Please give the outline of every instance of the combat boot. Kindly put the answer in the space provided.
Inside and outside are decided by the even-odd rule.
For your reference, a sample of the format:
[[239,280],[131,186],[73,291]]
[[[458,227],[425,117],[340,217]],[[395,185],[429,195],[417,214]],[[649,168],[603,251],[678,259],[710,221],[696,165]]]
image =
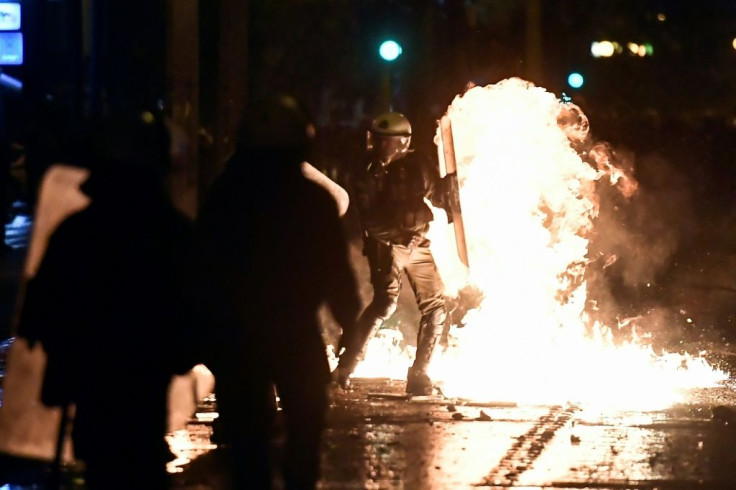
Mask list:
[[409,369],[407,374],[406,393],[413,396],[428,396],[433,394],[434,387],[432,382],[425,370],[417,369],[412,366]]
[[407,377],[406,393],[415,396],[427,396],[433,394],[434,388],[432,382],[427,373],[428,367],[429,366],[442,331],[442,323],[445,317],[444,308],[433,312],[423,319],[418,336],[416,356],[412,367],[408,370]]

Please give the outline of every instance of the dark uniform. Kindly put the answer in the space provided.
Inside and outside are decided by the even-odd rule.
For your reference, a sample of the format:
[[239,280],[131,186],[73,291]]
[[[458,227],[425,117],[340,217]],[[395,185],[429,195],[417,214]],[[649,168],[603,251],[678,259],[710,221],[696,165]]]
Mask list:
[[387,165],[373,160],[354,176],[354,191],[353,202],[357,205],[364,232],[364,252],[369,262],[374,297],[357,322],[354,336],[343,336],[340,346],[346,349],[340,360],[340,368],[352,372],[367,341],[375,332],[396,310],[400,291],[402,272],[406,272],[421,314],[417,343],[416,358],[407,378],[407,392],[414,394],[427,394],[431,389],[426,371],[442,331],[446,314],[443,283],[430,250],[427,235],[433,216],[425,198],[437,207],[445,207],[444,183],[439,177],[436,167],[419,153],[411,152]]

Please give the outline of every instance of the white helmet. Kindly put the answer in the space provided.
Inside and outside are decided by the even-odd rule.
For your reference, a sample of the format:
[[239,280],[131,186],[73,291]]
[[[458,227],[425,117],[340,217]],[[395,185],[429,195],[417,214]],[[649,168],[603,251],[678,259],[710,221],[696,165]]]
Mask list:
[[398,112],[386,112],[376,117],[372,122],[370,128],[367,133],[366,148],[377,156],[380,161],[385,165],[401,158],[409,151],[412,131],[410,122],[404,115]]

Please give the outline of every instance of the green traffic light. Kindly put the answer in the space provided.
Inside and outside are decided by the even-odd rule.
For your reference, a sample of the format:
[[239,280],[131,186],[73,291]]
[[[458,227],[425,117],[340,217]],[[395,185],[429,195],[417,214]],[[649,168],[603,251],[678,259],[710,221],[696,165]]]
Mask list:
[[569,86],[573,88],[581,88],[584,83],[584,77],[579,72],[573,72],[569,74],[567,81]]
[[402,53],[402,49],[401,45],[396,42],[392,40],[387,40],[382,42],[379,48],[379,54],[382,59],[386,61],[393,61],[397,59]]

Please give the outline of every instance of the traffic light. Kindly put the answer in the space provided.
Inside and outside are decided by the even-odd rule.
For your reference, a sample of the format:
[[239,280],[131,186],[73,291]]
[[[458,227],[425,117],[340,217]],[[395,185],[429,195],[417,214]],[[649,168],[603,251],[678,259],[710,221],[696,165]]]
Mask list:
[[392,39],[389,39],[382,42],[379,47],[378,51],[381,58],[386,61],[390,62],[396,60],[402,53],[402,49],[401,45]]
[[584,83],[584,78],[582,74],[578,72],[571,72],[568,76],[567,81],[568,85],[573,88],[577,89],[582,87]]

